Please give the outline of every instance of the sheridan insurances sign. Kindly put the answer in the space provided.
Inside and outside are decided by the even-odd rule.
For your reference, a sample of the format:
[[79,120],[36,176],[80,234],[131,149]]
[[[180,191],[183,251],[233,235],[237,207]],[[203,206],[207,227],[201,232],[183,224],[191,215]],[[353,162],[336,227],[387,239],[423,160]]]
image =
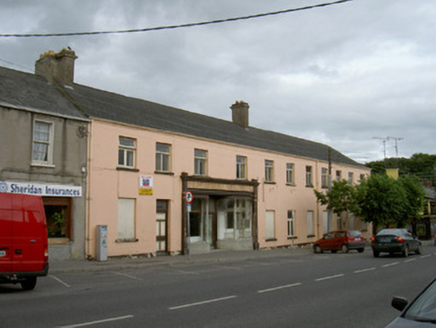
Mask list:
[[0,192],[9,193],[21,194],[42,196],[61,197],[82,197],[82,187],[80,186],[63,185],[53,184],[40,183],[26,182],[13,182],[9,181],[1,182],[0,180]]

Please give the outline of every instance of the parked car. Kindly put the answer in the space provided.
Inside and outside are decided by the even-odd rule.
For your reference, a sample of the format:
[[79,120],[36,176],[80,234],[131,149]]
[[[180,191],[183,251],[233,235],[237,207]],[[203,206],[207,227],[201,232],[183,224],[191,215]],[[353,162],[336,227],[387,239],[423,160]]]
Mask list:
[[416,327],[435,327],[436,321],[436,278],[415,298],[413,302],[409,305],[407,299],[400,297],[394,297],[392,300],[392,306],[396,309],[403,312],[399,316],[387,326],[387,328]]
[[345,253],[348,253],[349,250],[356,250],[361,253],[364,252],[365,244],[365,239],[362,234],[358,231],[354,230],[339,230],[337,231],[332,231],[325,234],[322,239],[317,240],[313,245],[313,249],[315,253],[321,253],[328,250],[334,253],[340,250]]
[[371,237],[371,245],[373,252],[374,257],[379,257],[380,253],[386,252],[392,255],[395,253],[400,253],[407,258],[410,252],[415,252],[415,254],[421,254],[422,250],[422,246],[421,243],[417,237],[412,235],[412,233],[406,229],[382,229],[376,236]]
[[6,193],[0,193],[0,283],[4,283],[15,284],[20,283],[23,289],[28,290],[34,289],[37,281],[37,277],[48,275],[49,262],[48,264],[48,241],[46,219],[41,196]]

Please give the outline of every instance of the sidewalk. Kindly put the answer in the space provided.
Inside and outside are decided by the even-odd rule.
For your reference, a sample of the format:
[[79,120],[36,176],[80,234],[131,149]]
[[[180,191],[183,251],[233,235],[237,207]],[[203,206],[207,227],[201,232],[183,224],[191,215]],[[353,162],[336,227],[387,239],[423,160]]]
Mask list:
[[271,249],[239,251],[234,251],[214,250],[206,254],[200,254],[169,256],[160,256],[149,258],[140,256],[110,258],[106,261],[101,262],[93,260],[51,260],[50,265],[49,274],[81,272],[116,271],[124,269],[141,268],[161,266],[175,266],[189,264],[205,264],[224,263],[241,262],[253,259],[280,257],[289,257],[304,256],[312,253],[312,247],[302,247]]

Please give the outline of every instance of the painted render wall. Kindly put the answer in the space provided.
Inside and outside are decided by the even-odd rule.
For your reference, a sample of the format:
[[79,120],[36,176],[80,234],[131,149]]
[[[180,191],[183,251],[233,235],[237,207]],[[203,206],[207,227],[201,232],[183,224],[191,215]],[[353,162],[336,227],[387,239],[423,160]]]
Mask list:
[[[26,182],[33,183],[47,183],[78,186],[82,187],[82,197],[71,197],[71,213],[72,219],[71,238],[49,239],[49,248],[50,258],[54,259],[85,258],[85,244],[86,212],[85,208],[86,202],[86,172],[82,172],[82,168],[86,168],[87,144],[86,135],[79,137],[78,129],[87,125],[87,121],[68,118],[12,108],[0,107],[0,140],[2,140],[0,162],[0,181]],[[35,119],[54,123],[53,165],[38,165],[32,164],[33,123]]]
[[[328,163],[309,159],[295,157],[196,138],[172,133],[125,125],[94,119],[90,127],[88,179],[89,185],[87,253],[90,258],[95,257],[95,229],[97,225],[108,225],[108,256],[117,256],[139,254],[154,254],[156,250],[156,200],[169,200],[169,242],[168,249],[170,253],[176,254],[182,251],[182,188],[181,173],[186,172],[190,175],[194,175],[194,149],[206,150],[208,154],[208,177],[220,179],[236,179],[236,155],[247,156],[247,180],[257,179],[260,184],[258,188],[258,232],[260,248],[284,246],[309,243],[322,236],[322,208],[317,204],[313,189],[305,186],[306,166],[313,166],[313,180],[317,189],[321,191],[321,167],[328,168]],[[131,198],[136,200],[136,242],[117,242],[117,206],[118,198]],[[136,170],[117,170],[119,140],[120,136],[136,139]],[[171,175],[155,173],[155,148],[157,142],[171,145]],[[153,196],[138,195],[139,175],[152,175],[154,179]],[[268,209],[275,211],[275,241],[266,241],[265,213]],[[370,174],[369,169],[359,166],[353,167],[333,165],[333,172],[341,169],[343,178],[348,178],[348,172],[354,172],[354,184],[358,181],[360,174]],[[287,210],[296,210],[296,224],[295,229],[297,238],[292,241],[287,235]],[[264,183],[265,170],[264,164],[265,160],[274,160],[275,183]],[[306,212],[309,210],[314,211],[315,221],[315,236],[307,237]],[[286,185],[286,163],[295,163],[295,186]],[[354,228],[358,228],[357,221]]]

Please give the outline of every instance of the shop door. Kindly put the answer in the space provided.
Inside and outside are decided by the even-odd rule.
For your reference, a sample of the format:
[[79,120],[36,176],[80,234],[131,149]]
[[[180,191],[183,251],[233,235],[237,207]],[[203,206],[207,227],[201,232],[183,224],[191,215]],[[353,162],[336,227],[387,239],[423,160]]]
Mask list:
[[167,208],[167,201],[163,201],[157,200],[156,227],[156,249],[157,255],[163,255],[167,254],[167,217],[168,213]]

